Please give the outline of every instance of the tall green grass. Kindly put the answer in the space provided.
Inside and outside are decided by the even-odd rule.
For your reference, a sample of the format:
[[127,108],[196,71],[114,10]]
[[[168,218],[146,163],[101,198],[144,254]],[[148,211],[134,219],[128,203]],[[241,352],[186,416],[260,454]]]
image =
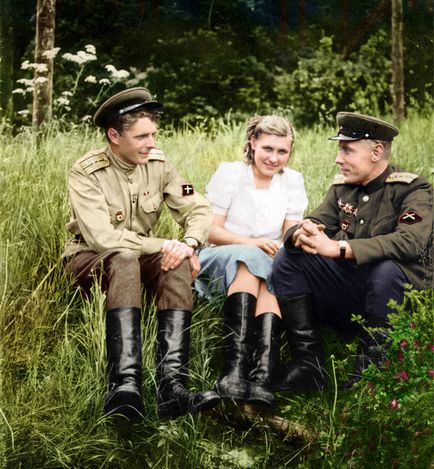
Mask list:
[[[105,390],[104,295],[96,286],[91,300],[81,298],[64,272],[59,258],[67,237],[64,226],[68,218],[66,187],[67,174],[74,160],[89,150],[103,146],[105,142],[99,133],[85,126],[64,132],[54,123],[42,138],[27,129],[14,136],[6,132],[0,134],[0,411],[0,466],[8,468],[122,468],[297,467],[362,467],[359,456],[349,466],[354,445],[377,443],[372,454],[391,467],[392,459],[413,462],[399,441],[382,442],[362,419],[357,421],[355,407],[370,407],[364,393],[347,395],[334,386],[321,395],[280,395],[278,414],[309,429],[316,436],[315,441],[297,441],[274,430],[261,419],[245,424],[228,406],[210,414],[183,417],[173,421],[158,421],[154,396],[155,306],[151,303],[143,312],[143,347],[145,420],[137,424],[116,426],[100,417]],[[244,127],[223,120],[211,132],[190,128],[181,131],[165,130],[158,136],[161,146],[185,176],[201,192],[220,161],[241,159]],[[299,130],[290,166],[304,174],[311,210],[321,201],[335,173],[336,144],[326,140],[336,129],[317,127]],[[219,303],[209,304],[196,300],[191,345],[190,387],[197,390],[210,388],[217,377],[221,363],[221,319]],[[434,115],[429,118],[413,116],[401,126],[401,135],[394,144],[394,162],[407,169],[432,177]],[[354,344],[346,344],[330,331],[326,331],[327,353],[334,355],[328,362],[329,373],[340,385],[350,367]],[[421,433],[422,448],[429,447],[429,434],[426,430],[432,423],[432,412],[422,412],[415,402],[412,430]],[[165,212],[157,231],[163,236],[177,234],[179,230]],[[424,314],[433,315],[430,295],[419,300]],[[420,450],[419,467],[429,467],[429,452]],[[387,409],[371,409],[380,422],[389,418]],[[350,427],[346,418],[349,408],[352,419]],[[358,439],[350,431],[364,436]]]

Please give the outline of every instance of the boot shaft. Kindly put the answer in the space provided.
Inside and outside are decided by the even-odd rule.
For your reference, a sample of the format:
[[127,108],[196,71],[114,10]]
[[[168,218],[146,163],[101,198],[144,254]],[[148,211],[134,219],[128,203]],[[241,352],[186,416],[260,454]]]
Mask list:
[[258,384],[267,385],[275,369],[279,362],[280,344],[280,339],[282,328],[282,321],[275,313],[264,313],[254,318],[253,323],[253,345],[253,367],[249,375],[251,381]]
[[175,381],[183,386],[186,384],[188,376],[189,344],[190,340],[191,312],[184,310],[175,310],[170,309],[157,311],[157,341],[156,364],[157,383],[160,383],[160,389],[166,381],[174,383]]
[[224,332],[224,347],[225,373],[228,373],[237,368],[242,368],[242,374],[247,375],[252,352],[251,344],[252,340],[252,322],[254,318],[256,303],[256,297],[251,294],[243,292],[236,292],[227,297],[223,308],[224,320],[223,326]]
[[133,307],[125,307],[123,308],[115,308],[107,311],[106,316],[106,343],[108,370],[108,377],[109,383],[116,383],[133,381],[141,385],[142,377],[142,361],[141,338],[141,312],[139,308]]

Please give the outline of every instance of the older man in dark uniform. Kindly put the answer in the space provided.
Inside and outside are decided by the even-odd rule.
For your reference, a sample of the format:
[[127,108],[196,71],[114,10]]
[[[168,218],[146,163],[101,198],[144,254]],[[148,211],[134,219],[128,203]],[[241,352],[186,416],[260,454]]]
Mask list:
[[[207,238],[213,215],[206,199],[195,191],[193,187],[180,176],[173,165],[155,145],[158,118],[162,108],[161,104],[153,100],[147,88],[137,87],[120,92],[103,103],[94,116],[95,124],[104,129],[108,143],[107,147],[87,153],[74,164],[69,177],[69,196],[72,213],[67,229],[75,236],[68,243],[64,252],[67,268],[83,288],[88,290],[94,280],[102,278],[107,297],[106,340],[108,367],[108,391],[104,406],[104,415],[121,414],[129,418],[143,414],[142,390],[141,321],[142,293],[141,284],[156,298],[158,331],[157,336],[157,396],[159,417],[175,417],[215,405],[220,400],[214,390],[192,394],[185,388],[188,372],[189,343],[192,303],[191,281],[201,268],[195,251]],[[167,206],[172,216],[184,229],[184,240],[168,240],[155,237],[152,231],[162,213],[163,203]]]
[[[274,387],[276,391],[322,389],[327,382],[324,370],[324,356],[318,322],[322,321],[341,329],[351,327],[350,319],[352,312],[363,316],[365,328],[359,330],[360,339],[355,368],[346,385],[347,389],[360,379],[361,373],[371,363],[378,365],[384,360],[389,299],[402,303],[405,284],[410,284],[416,289],[430,288],[432,283],[432,187],[425,177],[403,171],[390,165],[391,142],[399,132],[395,126],[373,117],[349,112],[341,112],[337,114],[338,134],[330,139],[338,141],[339,150],[336,162],[342,171],[336,177],[323,203],[304,220],[286,232],[284,246],[274,260],[273,279],[291,349],[292,360],[278,371]],[[375,329],[368,334],[366,327]]]

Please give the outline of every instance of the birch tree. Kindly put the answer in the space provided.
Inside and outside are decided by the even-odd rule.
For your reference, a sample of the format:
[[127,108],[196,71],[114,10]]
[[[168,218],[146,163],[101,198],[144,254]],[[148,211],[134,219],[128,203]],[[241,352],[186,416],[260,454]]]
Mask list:
[[36,23],[35,54],[35,63],[38,64],[35,69],[34,83],[32,125],[37,129],[50,120],[52,115],[53,85],[53,58],[50,54],[54,47],[55,21],[55,0],[37,0]]

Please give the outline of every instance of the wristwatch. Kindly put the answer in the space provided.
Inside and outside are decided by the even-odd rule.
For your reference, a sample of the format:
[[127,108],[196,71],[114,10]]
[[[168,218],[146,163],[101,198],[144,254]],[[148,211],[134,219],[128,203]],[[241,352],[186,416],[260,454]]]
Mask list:
[[195,238],[189,237],[185,237],[187,238],[184,238],[183,242],[195,250],[199,248],[200,244]]
[[347,241],[343,240],[339,240],[338,242],[339,246],[339,256],[341,259],[345,259],[346,255],[346,250],[348,245]]

